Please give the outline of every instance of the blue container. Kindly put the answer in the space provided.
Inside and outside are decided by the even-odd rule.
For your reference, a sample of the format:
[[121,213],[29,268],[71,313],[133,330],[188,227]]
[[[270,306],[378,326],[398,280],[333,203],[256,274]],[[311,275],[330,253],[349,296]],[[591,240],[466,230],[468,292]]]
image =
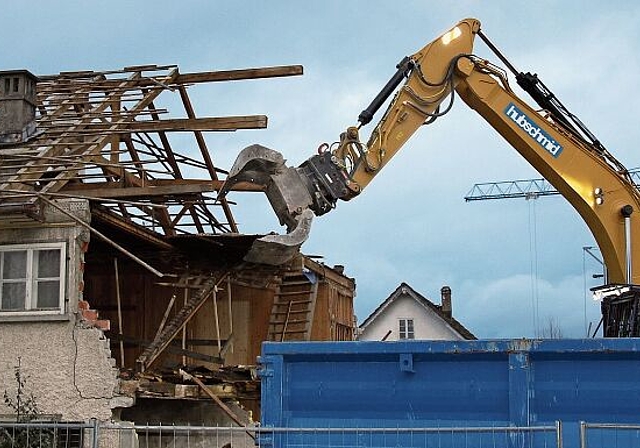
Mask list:
[[[298,428],[459,428],[479,427],[533,427],[552,426],[561,421],[564,447],[579,446],[580,422],[597,423],[640,424],[640,339],[625,339],[441,341],[294,343],[264,343],[260,360],[262,384],[261,419],[262,426]],[[613,429],[586,430],[586,438],[614,437],[618,447],[640,446],[640,435],[636,429]],[[520,443],[510,435],[509,445],[536,446],[556,446],[546,437]],[[418,434],[412,431],[410,440],[395,440],[392,446],[430,446],[413,441]],[[353,446],[373,445],[354,435]],[[450,444],[441,442],[433,446],[462,446],[452,439]],[[480,440],[481,446],[499,446],[489,440]],[[320,447],[319,439],[330,435],[318,432],[315,442]],[[465,440],[479,436],[468,433]],[[299,445],[308,445],[313,442],[305,441]]]

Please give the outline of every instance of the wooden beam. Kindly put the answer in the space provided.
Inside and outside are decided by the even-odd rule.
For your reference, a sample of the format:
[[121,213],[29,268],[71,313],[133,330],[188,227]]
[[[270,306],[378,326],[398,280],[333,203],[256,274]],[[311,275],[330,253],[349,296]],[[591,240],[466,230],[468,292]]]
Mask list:
[[[168,162],[173,172],[176,179],[183,179],[183,177],[180,166],[175,157],[174,151],[165,131],[159,131],[158,134]],[[191,215],[194,224],[198,233],[205,233],[204,228],[198,215],[196,208],[191,204],[187,206]],[[152,119],[158,121],[161,119],[153,102],[148,107]],[[173,222],[174,227],[179,223]]]
[[[137,84],[130,89],[144,87],[158,87],[158,81],[165,85],[183,85],[199,83],[217,82],[269,78],[296,76],[303,75],[303,65],[288,65],[286,66],[278,66],[254,68],[187,73],[180,74],[171,81],[167,81],[162,77],[145,77],[138,75]],[[105,79],[91,83],[92,90],[112,90],[114,85],[118,84],[121,80],[109,79]],[[43,75],[38,77],[42,80],[54,81],[64,75],[68,77],[69,73],[60,73],[60,75]],[[100,73],[88,72],[80,72],[79,75],[92,76],[98,75]],[[44,86],[40,82],[39,91],[43,91]],[[129,87],[124,87],[123,90],[127,89]],[[129,67],[130,70],[135,67]]]
[[168,132],[172,131],[176,132],[211,131],[234,131],[240,129],[262,129],[267,127],[267,116],[263,115],[254,115],[250,116],[236,116],[178,119],[148,120],[144,121],[131,121],[116,123],[107,122],[99,123],[90,123],[84,126],[80,133],[106,132],[110,135],[117,133],[150,132]]
[[141,226],[130,221],[126,221],[122,218],[109,212],[96,207],[92,207],[91,213],[92,219],[97,219],[116,227],[130,234],[134,235],[151,244],[155,245],[164,250],[175,250],[175,248],[170,244],[166,242],[158,236]]
[[[68,194],[76,193],[83,196],[108,199],[125,198],[133,199],[136,198],[141,199],[162,196],[175,196],[219,191],[225,181],[187,180],[173,180],[168,182],[150,181],[145,183],[149,186],[141,187],[126,187],[118,182],[89,183],[83,184],[68,184],[58,192]],[[232,191],[259,192],[265,191],[263,187],[249,182],[241,182],[233,186]]]
[[303,65],[290,65],[288,66],[279,66],[258,68],[221,71],[216,71],[180,74],[176,81],[184,84],[210,82],[241,80],[263,78],[297,76],[303,74]]
[[[207,395],[240,427],[246,427],[248,423],[243,421],[219,398],[198,378],[188,373],[182,369],[179,369],[179,373],[187,380],[190,380],[196,383],[203,391]],[[255,436],[248,431],[245,432],[255,440]]]
[[[212,159],[209,153],[207,145],[203,135],[201,131],[194,131],[194,135],[204,161],[212,180],[218,180],[217,172]],[[178,89],[188,118],[196,118],[195,110],[187,93],[187,88],[183,85]],[[238,228],[227,200],[224,196],[220,201],[223,211],[232,232],[238,233]]]
[[127,250],[117,243],[109,238],[101,232],[90,226],[90,224],[75,216],[54,202],[48,199],[41,194],[37,193],[39,200],[40,200],[46,203],[50,206],[56,209],[73,220],[78,224],[85,228],[105,242],[135,261],[159,277],[165,277],[163,273],[154,268],[143,260]]

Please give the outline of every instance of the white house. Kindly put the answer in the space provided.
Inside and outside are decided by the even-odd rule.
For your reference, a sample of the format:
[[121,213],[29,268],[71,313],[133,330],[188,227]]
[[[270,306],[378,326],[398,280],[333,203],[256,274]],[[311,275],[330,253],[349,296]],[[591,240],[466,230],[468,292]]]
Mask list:
[[403,282],[390,296],[367,317],[359,327],[359,340],[392,341],[406,339],[441,340],[472,340],[477,338],[452,316],[451,289],[447,286],[441,287],[441,305],[436,305]]

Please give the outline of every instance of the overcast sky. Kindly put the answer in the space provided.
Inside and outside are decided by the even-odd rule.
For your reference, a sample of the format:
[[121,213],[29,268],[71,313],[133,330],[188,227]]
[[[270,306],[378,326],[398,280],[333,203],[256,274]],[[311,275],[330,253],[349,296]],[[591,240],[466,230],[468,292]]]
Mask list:
[[[303,162],[323,142],[334,142],[346,127],[355,124],[357,116],[390,77],[397,62],[466,17],[480,18],[484,31],[519,70],[535,72],[629,169],[638,166],[637,86],[640,61],[640,3],[632,1],[374,1],[123,1],[1,1],[0,70],[26,68],[39,75],[74,70],[107,70],[148,63],[179,65],[181,72],[220,70],[295,64],[305,66],[301,77],[195,86],[189,92],[199,116],[268,114],[269,129],[207,136],[216,165],[228,169],[239,150],[257,142],[282,152],[292,166]],[[438,304],[440,288],[446,284],[453,289],[453,315],[479,338],[535,337],[554,319],[565,337],[583,337],[589,324],[596,325],[601,313],[585,290],[598,283],[591,276],[600,272],[599,264],[582,249],[596,244],[576,212],[560,197],[465,203],[463,198],[475,183],[540,177],[490,126],[458,100],[449,114],[419,132],[359,197],[317,220],[303,252],[323,256],[326,265],[342,264],[357,283],[356,313],[361,321],[403,281]],[[263,195],[231,193],[238,205],[234,213],[244,233],[282,232]],[[479,40],[475,53],[499,63]],[[362,130],[365,140],[373,125]]]

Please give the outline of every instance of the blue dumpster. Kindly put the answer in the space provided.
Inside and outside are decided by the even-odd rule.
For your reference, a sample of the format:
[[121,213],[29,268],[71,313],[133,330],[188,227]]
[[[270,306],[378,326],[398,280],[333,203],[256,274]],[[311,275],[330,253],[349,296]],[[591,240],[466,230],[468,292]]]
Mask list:
[[[553,446],[562,441],[565,447],[580,447],[580,439],[613,437],[617,447],[640,446],[639,431],[632,425],[640,423],[640,339],[631,339],[434,341],[364,342],[315,342],[263,343],[261,358],[261,425],[278,428],[302,428],[308,433],[317,430],[313,441],[287,439],[287,445],[316,446],[330,445],[331,431],[343,428],[341,446],[428,446],[428,429],[451,433],[448,443],[440,433],[435,446],[500,446],[495,437],[503,437],[507,446]],[[509,432],[509,428],[539,428],[558,427],[563,439],[553,440],[558,434],[537,435],[532,431]],[[374,433],[393,428],[404,435],[389,443],[382,442]],[[613,424],[613,427],[588,427],[600,423]]]

